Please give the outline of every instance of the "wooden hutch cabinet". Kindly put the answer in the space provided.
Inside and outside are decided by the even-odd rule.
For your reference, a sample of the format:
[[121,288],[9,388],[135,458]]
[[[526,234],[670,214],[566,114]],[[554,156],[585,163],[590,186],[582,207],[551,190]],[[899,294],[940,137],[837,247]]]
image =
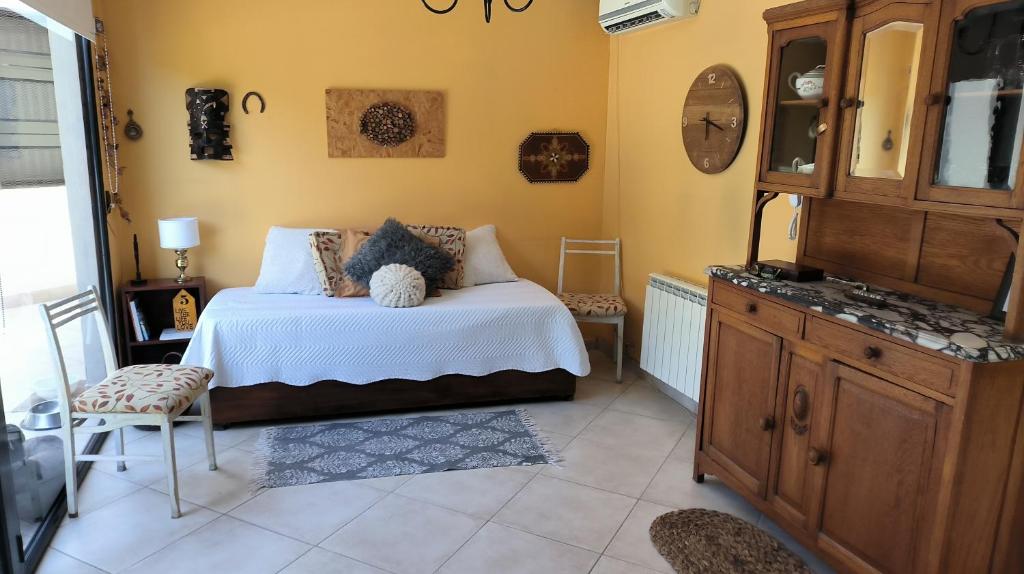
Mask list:
[[[746,266],[709,266],[711,276],[694,480],[715,475],[840,571],[897,573],[1024,572],[1024,254],[1020,237],[1024,200],[1024,0],[807,0],[766,11],[769,47],[749,250]],[[832,281],[794,282],[767,278],[756,271],[763,205],[784,193],[803,195],[796,263],[823,269]]]

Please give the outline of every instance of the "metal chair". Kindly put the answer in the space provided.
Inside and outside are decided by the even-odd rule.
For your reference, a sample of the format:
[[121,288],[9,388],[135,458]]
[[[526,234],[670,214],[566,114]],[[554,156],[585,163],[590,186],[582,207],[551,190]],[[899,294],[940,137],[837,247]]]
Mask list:
[[[203,422],[209,470],[217,470],[212,428],[212,414],[208,388],[213,372],[206,368],[175,365],[137,365],[117,369],[113,342],[99,296],[94,286],[90,289],[58,301],[40,306],[40,311],[47,326],[54,365],[61,378],[59,397],[66,480],[68,514],[72,519],[78,516],[76,465],[78,461],[117,461],[117,471],[124,471],[128,460],[163,460],[165,465],[172,518],[180,517],[180,507],[176,467],[173,425],[175,421],[199,421]],[[108,377],[76,397],[71,396],[70,382],[58,333],[59,328],[91,314],[95,316]],[[163,439],[163,456],[125,455],[123,428],[130,425],[159,425]],[[117,430],[116,455],[77,454],[75,444],[75,436],[108,432]],[[201,409],[200,416],[181,416],[196,399]],[[82,423],[101,420],[103,424],[90,425]]]
[[[615,360],[616,364],[616,380],[621,384],[622,374],[624,318],[627,312],[625,301],[621,296],[621,239],[602,240],[570,239],[562,236],[559,264],[557,295],[568,308],[578,322],[616,324]],[[567,254],[614,256],[614,290],[612,294],[563,293],[565,267]],[[613,245],[612,251],[589,247]],[[574,245],[588,246],[588,248],[573,248]]]

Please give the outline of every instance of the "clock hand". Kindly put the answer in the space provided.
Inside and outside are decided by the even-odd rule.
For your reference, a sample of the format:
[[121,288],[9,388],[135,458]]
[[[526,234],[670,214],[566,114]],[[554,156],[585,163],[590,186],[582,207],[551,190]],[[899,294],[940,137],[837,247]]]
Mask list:
[[710,117],[709,113],[706,113],[705,117],[700,120],[705,123],[705,140],[709,140],[710,130]]
[[724,128],[720,125],[709,118],[708,117],[707,122],[707,123],[719,130],[724,132]]

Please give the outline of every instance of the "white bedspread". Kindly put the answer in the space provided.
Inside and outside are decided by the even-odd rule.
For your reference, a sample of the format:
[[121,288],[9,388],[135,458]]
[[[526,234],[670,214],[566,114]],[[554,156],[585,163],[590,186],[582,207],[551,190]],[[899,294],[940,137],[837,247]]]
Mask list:
[[205,308],[181,363],[205,366],[216,372],[211,386],[238,387],[274,381],[302,387],[323,380],[338,380],[361,385],[385,379],[429,380],[445,374],[483,375],[509,369],[538,372],[560,368],[582,377],[590,373],[589,361],[579,329],[570,313],[552,293],[531,281],[522,281],[473,287],[444,292],[440,298],[429,298],[422,306],[406,309],[381,308],[369,298],[331,298],[319,296],[258,294],[250,288],[229,288],[218,293]]

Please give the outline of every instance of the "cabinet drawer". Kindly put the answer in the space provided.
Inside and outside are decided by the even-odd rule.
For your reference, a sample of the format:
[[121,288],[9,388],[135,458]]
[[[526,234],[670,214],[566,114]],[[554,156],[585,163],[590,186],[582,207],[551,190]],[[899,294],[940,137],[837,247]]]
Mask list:
[[900,378],[923,386],[950,396],[955,396],[955,366],[944,361],[873,336],[811,316],[807,321],[805,337],[808,341],[831,350],[842,356],[873,367]]
[[758,296],[719,282],[714,285],[712,296],[712,303],[728,310],[744,316],[749,322],[760,326],[779,335],[800,337],[804,314],[774,303]]

